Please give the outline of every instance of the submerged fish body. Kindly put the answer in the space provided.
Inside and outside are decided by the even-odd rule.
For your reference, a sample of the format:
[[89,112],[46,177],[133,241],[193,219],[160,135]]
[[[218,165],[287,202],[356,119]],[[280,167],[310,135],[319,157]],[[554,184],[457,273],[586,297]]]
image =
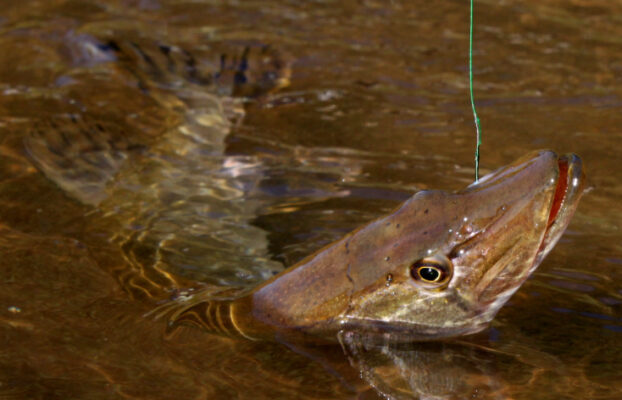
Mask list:
[[177,322],[191,321],[230,334],[236,331],[246,337],[266,337],[278,332],[310,335],[330,339],[337,338],[340,331],[377,333],[401,340],[427,340],[473,333],[484,329],[502,306],[535,269],[561,236],[575,210],[583,190],[584,177],[580,159],[572,154],[559,157],[552,151],[543,151],[526,156],[456,193],[437,191],[419,192],[391,214],[374,221],[322,249],[264,283],[244,297],[231,301],[196,301],[174,317]]
[[[91,207],[91,231],[78,238],[88,246],[107,248],[94,254],[100,265],[112,274],[132,297],[151,300],[170,296],[173,291],[203,282],[221,286],[253,285],[283,270],[282,264],[270,258],[267,249],[267,232],[249,223],[272,199],[262,193],[260,185],[266,167],[254,155],[225,155],[226,137],[243,114],[245,101],[260,101],[262,96],[287,84],[290,72],[286,55],[266,46],[224,46],[222,55],[187,51],[183,48],[122,31],[110,39],[99,39],[84,35],[70,38],[64,46],[74,49],[65,53],[81,55],[71,63],[72,73],[85,79],[58,89],[59,111],[39,116],[24,139],[26,152],[35,166],[69,196]],[[110,243],[102,244],[101,237],[106,237]]]

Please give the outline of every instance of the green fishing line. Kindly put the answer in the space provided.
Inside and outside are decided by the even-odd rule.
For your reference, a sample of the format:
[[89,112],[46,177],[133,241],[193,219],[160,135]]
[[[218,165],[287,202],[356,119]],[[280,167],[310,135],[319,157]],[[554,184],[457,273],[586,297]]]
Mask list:
[[473,88],[473,54],[472,56],[473,48],[473,18],[474,0],[470,0],[470,24],[469,47],[469,74],[470,96],[472,108],[473,113],[475,122],[477,137],[477,141],[475,155],[475,180],[477,183],[479,176],[479,158],[480,156],[479,152],[480,146],[482,142],[482,137],[479,118],[477,114],[474,101]]

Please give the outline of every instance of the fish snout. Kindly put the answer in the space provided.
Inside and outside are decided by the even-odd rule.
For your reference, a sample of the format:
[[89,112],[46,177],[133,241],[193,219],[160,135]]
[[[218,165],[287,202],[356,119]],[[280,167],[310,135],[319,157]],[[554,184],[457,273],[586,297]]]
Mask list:
[[[469,195],[479,199],[482,205],[487,199],[490,210],[496,207],[503,212],[498,212],[480,227],[463,255],[454,260],[458,271],[464,278],[456,285],[461,287],[463,297],[470,299],[471,306],[482,319],[492,319],[496,313],[533,272],[561,237],[575,211],[584,188],[585,177],[580,158],[574,154],[559,155],[546,150],[494,173],[481,187],[471,186]],[[492,211],[486,211],[491,216]]]
[[539,253],[532,269],[536,268],[542,260],[550,251],[555,245],[560,238],[567,227],[578,205],[580,199],[585,190],[585,183],[586,179],[581,158],[575,154],[570,153],[559,157],[558,162],[559,174],[554,198],[551,204],[547,226],[542,242],[539,249]]

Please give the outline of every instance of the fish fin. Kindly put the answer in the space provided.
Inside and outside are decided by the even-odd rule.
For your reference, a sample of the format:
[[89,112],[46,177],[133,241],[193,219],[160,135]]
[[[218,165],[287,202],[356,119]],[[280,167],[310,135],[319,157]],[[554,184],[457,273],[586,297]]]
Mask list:
[[230,337],[242,337],[253,340],[253,338],[243,333],[231,318],[231,306],[235,300],[242,297],[250,292],[250,288],[243,288],[233,287],[225,288],[208,285],[196,289],[190,289],[176,292],[173,298],[164,302],[143,316],[152,317],[156,320],[166,318],[167,322],[166,335],[171,337],[179,332],[179,328],[183,326],[192,326],[197,327],[209,333]]
[[123,129],[105,121],[85,121],[73,115],[40,121],[25,137],[25,149],[34,165],[68,194],[85,204],[98,205],[106,196],[105,190],[108,182],[118,171],[126,160],[129,151],[140,151],[142,146],[131,142],[124,134]]
[[[138,37],[127,39],[110,38],[104,41],[106,49],[114,53],[120,64],[137,78],[142,89],[148,91],[154,88],[176,90],[183,86],[197,85],[209,92],[223,96],[254,98],[259,97],[284,87],[288,85],[291,74],[291,60],[285,53],[267,45],[247,45],[240,50],[240,46],[217,42],[211,42],[191,52],[186,49],[183,44],[175,45]],[[220,53],[220,57],[213,56]]]
[[216,83],[221,87],[231,86],[231,95],[235,97],[258,98],[285,87],[289,85],[291,74],[291,64],[288,56],[270,46],[252,47],[246,46],[239,57],[230,58],[224,52],[221,56],[220,70],[216,75]]

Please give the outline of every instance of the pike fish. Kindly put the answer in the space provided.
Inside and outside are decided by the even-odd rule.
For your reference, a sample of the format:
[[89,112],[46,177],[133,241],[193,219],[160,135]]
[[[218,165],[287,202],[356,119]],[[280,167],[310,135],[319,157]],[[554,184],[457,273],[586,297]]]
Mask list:
[[[100,215],[105,227],[79,236],[103,268],[107,268],[132,296],[167,302],[153,311],[170,317],[171,329],[184,324],[198,325],[210,332],[253,339],[271,338],[283,334],[334,340],[343,330],[395,335],[406,340],[426,340],[468,334],[482,330],[549,253],[569,223],[584,189],[584,177],[581,160],[573,154],[559,156],[550,150],[527,155],[455,193],[422,190],[390,214],[373,221],[285,269],[269,256],[266,232],[250,223],[263,206],[261,158],[226,155],[225,144],[235,107],[219,85],[227,70],[224,56],[218,74],[202,75],[192,54],[178,47],[160,45],[145,47],[136,42],[101,42],[76,38],[76,53],[89,55],[99,64],[97,85],[109,84],[109,90],[93,90],[86,79],[84,91],[69,89],[58,98],[84,95],[82,101],[95,104],[46,120],[26,138],[26,150],[34,165],[69,195],[94,209],[92,215]],[[262,48],[258,64],[253,62],[246,50],[233,69],[234,87],[247,88],[242,95],[252,96],[282,87],[289,80],[289,65],[275,53]],[[118,92],[119,101],[134,101],[140,113],[163,116],[150,124],[161,129],[152,129],[109,96]],[[90,77],[91,63],[82,63],[76,71]],[[179,290],[202,281],[197,290]]]
[[300,334],[334,340],[342,330],[387,335],[402,340],[426,340],[464,335],[481,331],[537,267],[558,241],[568,224],[583,192],[585,179],[580,158],[573,154],[559,156],[552,151],[541,151],[527,155],[457,192],[420,191],[390,214],[371,222],[311,255],[265,282],[243,297],[218,301],[190,297],[181,301],[189,303],[173,315],[174,323],[194,323],[214,332],[251,338],[264,338],[279,334]]

